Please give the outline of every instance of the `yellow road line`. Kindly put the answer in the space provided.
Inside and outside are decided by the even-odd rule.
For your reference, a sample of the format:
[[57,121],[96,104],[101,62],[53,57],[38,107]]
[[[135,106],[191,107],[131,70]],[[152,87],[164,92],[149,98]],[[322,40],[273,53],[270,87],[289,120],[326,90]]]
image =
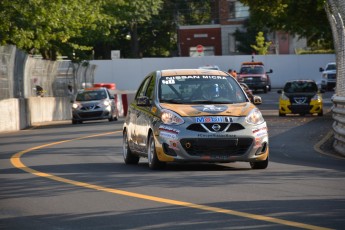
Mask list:
[[131,192],[126,191],[122,190],[109,188],[73,180],[68,179],[50,174],[38,171],[34,169],[28,167],[22,163],[21,158],[24,154],[35,150],[44,148],[60,144],[74,141],[117,133],[122,131],[117,131],[115,132],[111,132],[87,136],[56,142],[46,144],[30,148],[19,152],[15,154],[11,157],[11,161],[12,165],[24,171],[32,174],[37,176],[46,178],[60,182],[82,187],[96,190],[120,195],[158,202],[173,205],[213,212],[220,213],[242,217],[257,220],[284,225],[305,229],[316,230],[331,230],[327,228],[285,220],[266,216],[253,214],[232,210],[202,205],[181,201],[163,198]]

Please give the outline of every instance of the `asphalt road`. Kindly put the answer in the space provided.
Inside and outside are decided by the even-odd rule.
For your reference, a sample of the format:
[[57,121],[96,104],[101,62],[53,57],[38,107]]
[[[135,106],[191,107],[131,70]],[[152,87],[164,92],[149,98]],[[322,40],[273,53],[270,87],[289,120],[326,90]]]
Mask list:
[[[264,103],[260,107],[268,124],[270,139],[270,164],[266,170],[252,170],[248,163],[212,164],[170,164],[164,170],[156,171],[150,170],[145,159],[141,160],[138,166],[124,165],[122,157],[122,138],[121,134],[122,120],[110,123],[106,121],[92,122],[73,126],[68,122],[46,124],[22,131],[0,134],[0,229],[170,229],[344,229],[345,219],[345,162],[343,158],[326,154],[319,150],[318,144],[330,130],[332,121],[330,114],[326,112],[323,117],[299,116],[277,117],[277,93],[273,91],[268,94],[258,94],[263,97]],[[325,103],[325,109],[330,109],[331,104]]]

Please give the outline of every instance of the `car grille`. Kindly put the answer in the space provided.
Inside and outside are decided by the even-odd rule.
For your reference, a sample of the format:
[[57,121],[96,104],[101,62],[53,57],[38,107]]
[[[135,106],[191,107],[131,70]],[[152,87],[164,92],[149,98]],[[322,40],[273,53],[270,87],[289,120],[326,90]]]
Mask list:
[[102,108],[100,106],[96,105],[86,105],[82,107],[81,106],[80,110],[85,111],[96,110]]
[[332,73],[334,74],[327,74],[327,78],[330,79],[336,79],[336,74]]
[[287,107],[293,112],[291,113],[309,113],[309,112],[312,108],[312,106],[308,105],[291,105]]
[[248,83],[261,82],[262,81],[261,77],[255,76],[247,76],[243,78],[244,82],[244,83]]
[[220,127],[220,129],[216,132],[231,132],[240,130],[245,129],[241,124],[235,123],[207,123],[203,124],[199,123],[195,123],[190,125],[187,127],[187,130],[201,132],[212,132],[216,131],[212,128],[214,125],[219,125]]
[[189,139],[181,139],[181,144],[187,153],[192,156],[197,156],[201,157],[208,156],[213,157],[211,156],[224,157],[237,156],[245,154],[249,148],[252,144],[253,140],[252,138],[228,139],[218,139],[220,138],[210,139],[191,138]]
[[79,113],[79,116],[82,118],[94,118],[101,117],[103,115],[103,111],[92,111],[94,112],[89,112]]

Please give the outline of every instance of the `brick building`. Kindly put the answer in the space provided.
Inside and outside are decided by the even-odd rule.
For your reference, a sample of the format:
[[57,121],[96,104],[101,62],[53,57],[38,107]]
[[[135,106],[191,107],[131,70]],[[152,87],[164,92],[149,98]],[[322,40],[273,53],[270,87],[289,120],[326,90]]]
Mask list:
[[[236,0],[211,0],[212,24],[206,25],[198,25],[178,26],[179,56],[191,56],[234,55],[239,54],[236,48],[237,44],[234,34],[236,30],[244,30],[244,22],[249,16],[249,8]],[[306,43],[305,39],[298,39],[284,32],[279,31],[268,35],[268,39],[272,42],[270,53],[275,54],[288,54],[295,53],[296,49],[306,47]]]

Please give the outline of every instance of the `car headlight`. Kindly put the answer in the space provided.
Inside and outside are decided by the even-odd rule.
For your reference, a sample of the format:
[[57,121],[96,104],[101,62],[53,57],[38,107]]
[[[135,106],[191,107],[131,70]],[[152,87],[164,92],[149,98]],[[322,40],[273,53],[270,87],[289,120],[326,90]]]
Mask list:
[[315,94],[312,98],[311,100],[316,101],[322,101],[322,99],[321,95],[317,94]]
[[75,109],[77,109],[79,106],[79,104],[77,103],[73,103],[72,107]]
[[110,104],[110,102],[106,100],[104,100],[103,103],[105,106],[109,106]]
[[173,125],[179,125],[184,123],[184,120],[177,114],[169,110],[162,110],[161,119],[164,124]]
[[247,123],[256,125],[260,124],[264,122],[264,119],[260,111],[258,110],[260,109],[254,108],[256,109],[251,110],[247,116],[246,116],[245,120]]

